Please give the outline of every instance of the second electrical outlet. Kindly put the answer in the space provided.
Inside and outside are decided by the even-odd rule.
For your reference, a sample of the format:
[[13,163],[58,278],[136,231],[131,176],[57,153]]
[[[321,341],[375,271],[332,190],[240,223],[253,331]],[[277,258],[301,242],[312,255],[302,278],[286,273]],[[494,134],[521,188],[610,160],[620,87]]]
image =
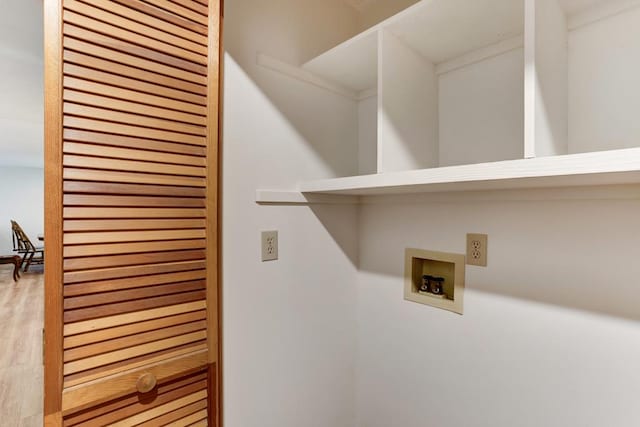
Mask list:
[[485,234],[467,234],[467,258],[466,263],[469,265],[473,265],[487,267],[488,236]]
[[261,257],[262,261],[270,261],[278,259],[278,232],[274,230],[272,231],[262,231],[261,236]]

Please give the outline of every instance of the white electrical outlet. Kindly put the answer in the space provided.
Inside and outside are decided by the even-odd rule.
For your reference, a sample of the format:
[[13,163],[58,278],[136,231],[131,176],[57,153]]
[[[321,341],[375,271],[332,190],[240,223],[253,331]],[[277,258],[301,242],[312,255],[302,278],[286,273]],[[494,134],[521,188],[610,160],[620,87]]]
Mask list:
[[261,255],[262,261],[270,261],[278,259],[278,231],[263,231],[261,234]]
[[487,267],[488,236],[485,234],[467,234],[467,264],[471,265],[482,266]]

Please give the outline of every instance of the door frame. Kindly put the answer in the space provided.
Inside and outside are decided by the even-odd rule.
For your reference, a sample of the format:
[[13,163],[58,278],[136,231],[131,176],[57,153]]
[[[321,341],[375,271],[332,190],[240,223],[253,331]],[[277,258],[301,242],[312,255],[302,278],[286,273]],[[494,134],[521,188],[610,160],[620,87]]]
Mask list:
[[62,0],[44,0],[44,156],[45,226],[44,231],[46,239],[44,275],[44,331],[43,336],[44,390],[44,400],[43,413],[45,427],[62,426],[63,343],[63,301],[62,292],[63,274],[62,229],[62,109]]
[[[62,109],[63,91],[63,44],[62,26],[63,0],[43,0],[44,34],[44,204],[45,210],[46,260],[44,270],[44,310],[43,351],[44,379],[43,424],[48,427],[62,427],[63,357],[63,135],[63,113]],[[211,0],[209,5],[208,90],[207,157],[209,164],[207,175],[207,246],[206,250],[207,266],[207,323],[209,354],[208,366],[210,382],[209,398],[210,420],[214,421],[214,426],[222,426],[221,406],[222,358],[221,319],[222,311],[221,285],[221,207],[220,198],[221,178],[221,121],[222,112],[221,93],[223,48],[222,44],[223,0]]]

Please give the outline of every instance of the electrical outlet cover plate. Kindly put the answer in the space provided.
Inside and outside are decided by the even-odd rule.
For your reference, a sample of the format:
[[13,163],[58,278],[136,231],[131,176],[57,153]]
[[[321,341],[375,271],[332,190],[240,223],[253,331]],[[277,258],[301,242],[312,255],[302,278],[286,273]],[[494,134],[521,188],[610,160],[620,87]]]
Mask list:
[[278,259],[278,231],[263,231],[261,234],[261,257],[262,261],[272,261]]
[[486,267],[487,265],[488,237],[486,234],[467,234],[467,251],[466,249],[467,264],[472,265]]

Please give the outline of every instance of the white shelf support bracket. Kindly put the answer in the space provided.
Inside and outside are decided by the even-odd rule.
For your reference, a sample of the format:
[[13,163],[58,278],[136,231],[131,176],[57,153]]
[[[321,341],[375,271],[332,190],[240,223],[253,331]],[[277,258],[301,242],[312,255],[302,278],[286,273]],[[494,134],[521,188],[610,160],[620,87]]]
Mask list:
[[360,204],[360,197],[356,196],[325,194],[306,194],[299,191],[265,190],[256,190],[256,195],[255,199],[257,204],[264,205],[304,205],[323,204],[346,205]]
[[257,64],[263,67],[317,87],[352,100],[357,101],[360,97],[359,93],[351,90],[329,81],[309,71],[297,66],[289,64],[283,61],[274,58],[262,53],[258,53],[257,58]]

